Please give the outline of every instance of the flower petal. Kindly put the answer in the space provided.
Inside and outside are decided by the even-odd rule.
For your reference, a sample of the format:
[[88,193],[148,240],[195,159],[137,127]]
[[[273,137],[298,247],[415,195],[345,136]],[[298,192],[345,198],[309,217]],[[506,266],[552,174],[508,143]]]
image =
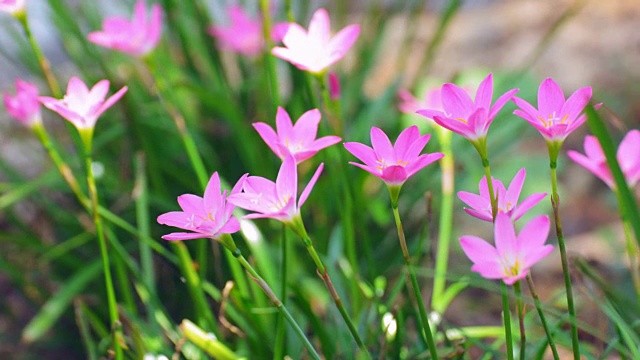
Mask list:
[[540,114],[545,118],[555,113],[555,114],[560,115],[562,109],[565,104],[565,98],[562,90],[559,86],[553,79],[547,78],[540,85],[538,93],[538,109]]
[[316,171],[305,188],[300,196],[299,202],[298,205],[298,209],[302,207],[302,206],[306,201],[315,184],[323,170],[324,166],[324,163],[321,163]]

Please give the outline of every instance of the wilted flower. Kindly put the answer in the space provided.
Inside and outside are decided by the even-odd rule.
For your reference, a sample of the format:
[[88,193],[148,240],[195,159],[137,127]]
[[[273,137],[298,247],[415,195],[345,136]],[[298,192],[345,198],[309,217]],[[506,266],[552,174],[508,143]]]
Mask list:
[[418,127],[414,125],[402,131],[393,146],[385,133],[377,127],[372,127],[370,134],[372,147],[356,142],[348,142],[344,144],[346,149],[365,164],[350,162],[350,163],[382,179],[389,186],[400,186],[410,177],[423,168],[444,156],[442,153],[420,154],[430,139],[430,134],[421,136]]
[[592,95],[592,91],[591,87],[583,87],[574,92],[566,101],[562,90],[553,79],[548,78],[541,83],[538,93],[538,109],[536,109],[526,101],[517,97],[513,97],[513,100],[520,109],[515,110],[514,114],[521,117],[529,122],[533,127],[537,129],[547,142],[563,142],[566,137],[586,121],[586,115],[582,114],[583,110],[590,100]]
[[550,224],[547,215],[539,216],[531,220],[516,237],[514,225],[506,213],[498,212],[494,227],[495,247],[479,237],[473,236],[463,236],[460,240],[461,248],[473,263],[471,270],[488,279],[502,279],[508,286],[525,277],[532,266],[553,251],[553,246],[544,244],[548,237]]
[[[612,189],[616,190],[616,184],[608,165],[600,144],[598,140],[595,136],[586,136],[584,142],[585,155],[575,151],[568,151],[568,157],[591,172],[602,180]],[[640,179],[640,131],[634,129],[627,133],[619,145],[616,158],[625,177],[627,183],[630,187],[634,187]]]
[[344,57],[346,53],[351,47],[358,37],[360,30],[359,25],[350,25],[341,30],[333,37],[331,37],[329,16],[325,9],[320,8],[314,13],[310,22],[308,32],[298,24],[291,23],[282,41],[285,47],[276,47],[272,49],[273,55],[290,62],[301,70],[316,74],[322,74],[328,67]]
[[[518,204],[519,197],[526,177],[526,170],[523,168],[514,176],[507,190],[500,180],[492,179],[495,193],[497,197],[497,210],[505,213],[515,222],[546,196],[546,193],[535,193],[526,198],[522,203]],[[491,198],[490,198],[486,176],[481,179],[479,186],[479,194],[462,191],[458,193],[458,197],[471,208],[463,208],[468,214],[484,221],[492,222],[494,218],[492,212]]]
[[4,103],[8,113],[22,124],[28,127],[41,123],[41,119],[40,104],[38,100],[39,93],[38,89],[34,84],[18,79],[16,81],[16,95],[12,96],[6,92],[4,95]]
[[313,109],[306,112],[298,119],[295,125],[292,124],[292,120],[288,114],[282,107],[278,107],[276,118],[276,123],[277,133],[267,124],[262,122],[254,123],[253,126],[265,142],[279,158],[284,159],[290,154],[294,156],[297,164],[312,157],[320,150],[339,142],[341,138],[337,136],[328,136],[316,139],[317,132],[319,123],[321,119],[321,112],[317,109]]
[[136,56],[145,56],[157,46],[161,36],[162,7],[157,4],[152,5],[149,18],[147,18],[146,6],[144,0],[140,0],[135,4],[134,13],[132,20],[117,16],[105,19],[103,23],[103,30],[88,34],[88,40],[98,45],[126,53]]
[[[220,180],[217,172],[214,172],[207,185],[203,197],[190,194],[183,194],[177,199],[182,211],[174,211],[160,215],[157,219],[158,223],[183,229],[190,232],[178,232],[161,236],[166,240],[187,240],[203,238],[219,239],[224,234],[231,234],[240,230],[240,224],[233,214],[235,206],[227,201],[227,191],[221,192]],[[247,176],[246,174],[239,180],[231,191],[231,195],[239,193]]]
[[475,96],[475,100],[472,100],[467,90],[457,85],[449,83],[442,86],[441,93],[442,109],[426,109],[418,110],[417,113],[432,119],[438,124],[450,130],[463,136],[473,142],[486,138],[489,127],[494,118],[506,103],[507,103],[519,89],[512,89],[498,98],[493,106],[491,106],[493,94],[493,79],[491,73],[480,84]]

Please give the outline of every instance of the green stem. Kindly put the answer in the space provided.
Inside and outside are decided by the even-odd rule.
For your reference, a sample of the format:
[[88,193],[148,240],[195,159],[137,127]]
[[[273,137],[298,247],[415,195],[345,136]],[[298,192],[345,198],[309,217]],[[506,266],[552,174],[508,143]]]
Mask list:
[[[280,296],[283,306],[285,306],[287,298],[288,268],[288,254],[289,250],[288,248],[289,242],[287,238],[287,230],[286,225],[282,224],[281,249],[281,273],[280,277],[282,286],[281,287],[281,292]],[[283,359],[286,351],[286,329],[283,317],[279,317],[277,323],[276,336],[276,340],[273,360]]]
[[263,291],[273,304],[289,323],[293,328],[296,333],[301,339],[313,358],[317,360],[321,359],[317,352],[295,320],[289,312],[283,302],[281,302],[269,286],[255,270],[246,260],[242,255],[238,249],[233,254],[245,269],[251,278]]
[[442,173],[442,193],[440,213],[437,252],[435,260],[434,279],[432,298],[432,308],[436,311],[441,314],[445,312],[444,304],[440,304],[440,299],[445,290],[447,269],[453,220],[453,203],[455,183],[455,175],[454,156],[451,147],[451,132],[438,126],[438,130],[440,149],[444,156],[440,161],[440,165]]
[[408,272],[411,284],[411,288],[410,291],[413,291],[415,301],[419,311],[420,321],[422,324],[423,335],[429,347],[430,354],[432,359],[438,359],[437,350],[429,322],[427,313],[416,276],[414,267],[411,262],[411,257],[409,253],[397,205],[397,199],[392,200],[392,207],[400,245]]
[[298,216],[291,223],[287,223],[301,238],[317,269],[318,276],[322,279],[330,294],[343,319],[357,344],[366,356],[369,360],[371,357],[367,348],[360,336],[354,324],[346,310],[339,295],[332,282],[328,272],[322,261],[316,251],[300,217]]
[[281,104],[280,100],[277,71],[275,59],[275,56],[271,54],[271,50],[274,46],[271,37],[271,20],[269,0],[260,0],[260,8],[262,16],[263,35],[267,51],[264,56],[267,63],[267,74],[269,81],[272,97],[273,104],[277,106]]
[[180,328],[187,339],[195,344],[199,348],[203,350],[208,354],[220,360],[245,360],[247,359],[237,355],[224,344],[211,334],[206,332],[195,324],[186,319],[181,322]]
[[627,219],[623,217],[622,221],[625,237],[627,254],[629,263],[629,268],[636,293],[636,301],[640,307],[640,270],[638,262],[640,255],[637,244],[634,241],[631,232],[631,225]]
[[559,249],[560,253],[564,279],[568,309],[570,318],[571,333],[573,353],[574,360],[580,360],[580,351],[576,315],[574,303],[571,279],[563,232],[559,209],[559,205],[560,199],[558,194],[557,177],[557,152],[550,151],[550,162],[552,189],[551,201],[553,210]]
[[119,317],[116,298],[112,278],[110,266],[108,247],[104,232],[102,221],[98,211],[99,205],[98,195],[92,165],[91,149],[86,147],[85,161],[87,176],[87,180],[91,202],[93,218],[98,239],[100,251],[102,259],[104,276],[107,295],[108,306],[108,310],[110,321],[110,328],[112,332],[113,340],[113,344],[115,355],[115,359],[122,359],[123,355],[121,342],[123,339]]
[[491,202],[492,212],[492,216],[494,221],[497,214],[498,208],[498,200],[495,195],[493,184],[493,180],[491,176],[490,165],[486,143],[486,137],[472,141],[473,146],[475,147],[481,159],[485,174]]
[[508,289],[505,283],[501,280],[501,290],[503,309],[503,319],[505,334],[505,339],[507,350],[507,360],[514,360],[513,349],[513,344],[511,326],[511,318],[509,306]]
[[53,96],[53,97],[57,98],[61,98],[62,94],[59,86],[54,75],[53,74],[49,62],[43,54],[34,37],[29,26],[27,16],[25,11],[25,13],[17,17],[20,22],[38,62]]
[[528,284],[529,290],[534,300],[534,303],[537,311],[545,332],[546,336],[554,358],[554,360],[559,360],[559,356],[553,339],[553,335],[548,326],[537,292],[536,292],[531,274],[529,273],[526,278]]
[[520,281],[518,281],[514,284],[514,288],[516,296],[516,303],[518,315],[520,334],[520,360],[525,360],[526,350],[526,336],[524,318],[524,313],[525,311],[522,298],[522,293]]

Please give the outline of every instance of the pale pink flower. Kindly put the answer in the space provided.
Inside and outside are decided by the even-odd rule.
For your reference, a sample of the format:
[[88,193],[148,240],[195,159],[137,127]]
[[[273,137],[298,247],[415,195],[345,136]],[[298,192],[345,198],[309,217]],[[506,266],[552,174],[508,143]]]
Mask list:
[[[157,219],[158,223],[190,231],[171,233],[161,237],[166,240],[187,240],[203,238],[217,239],[223,234],[231,234],[240,230],[240,224],[233,214],[235,206],[227,201],[227,191],[221,192],[220,180],[217,172],[214,172],[207,185],[203,197],[191,194],[183,194],[177,199],[182,211],[173,211],[160,215]],[[236,184],[232,190],[231,195],[239,193],[247,176],[245,174]]]
[[105,100],[109,87],[109,80],[102,80],[97,83],[89,90],[82,80],[76,77],[72,77],[68,83],[67,92],[62,99],[40,96],[39,100],[44,106],[54,111],[75,125],[79,130],[88,129],[93,129],[98,118],[105,111],[121,98],[127,90],[125,86],[109,98]]
[[[443,111],[441,92],[441,87],[434,87],[428,89],[421,98],[414,97],[412,93],[405,89],[401,89],[398,93],[398,99],[400,100],[398,106],[399,111],[406,114],[415,114],[419,110],[423,109]],[[474,93],[474,89],[468,85],[461,88],[466,91],[470,96]]]
[[[598,140],[595,136],[586,136],[584,142],[585,155],[575,151],[568,151],[568,157],[591,172],[602,180],[612,189],[616,190],[616,184],[608,165],[600,144]],[[634,187],[640,179],[640,131],[634,129],[627,133],[619,145],[616,158],[625,177],[627,183],[630,187]]]
[[264,48],[264,42],[262,24],[261,19],[251,19],[240,5],[232,5],[227,8],[227,13],[231,23],[227,26],[218,26],[214,25],[209,27],[208,32],[218,40],[218,44],[224,49],[239,53],[246,56],[254,57],[260,54]]
[[583,87],[574,92],[566,101],[562,90],[553,79],[548,78],[541,83],[538,93],[538,110],[526,101],[520,98],[516,97],[512,99],[520,109],[515,110],[514,114],[523,118],[539,131],[542,136],[549,142],[562,142],[570,133],[576,129],[586,121],[586,115],[582,113],[585,107],[591,99],[592,93],[591,87]]
[[308,32],[298,24],[291,23],[286,34],[283,39],[283,43],[286,47],[276,47],[272,49],[273,55],[290,62],[301,70],[316,74],[321,74],[330,66],[345,56],[346,53],[354,43],[359,35],[360,29],[359,25],[350,25],[341,30],[333,37],[331,37],[329,16],[326,10],[321,8],[314,13],[310,22]]
[[38,100],[39,93],[38,88],[34,84],[18,79],[16,81],[16,95],[12,96],[6,92],[4,95],[4,103],[8,113],[22,124],[28,127],[31,127],[41,123],[41,119],[40,104]]
[[538,216],[530,221],[517,236],[512,221],[506,213],[498,212],[494,227],[495,247],[479,237],[473,236],[463,236],[460,240],[461,248],[473,263],[471,270],[488,279],[502,279],[508,286],[526,277],[531,267],[554,250],[552,245],[545,245],[549,232],[550,225],[549,218],[545,215]]
[[134,13],[132,20],[117,16],[108,18],[103,21],[103,31],[89,33],[87,37],[89,41],[101,46],[137,56],[141,57],[146,55],[156,47],[161,37],[162,17],[162,9],[160,5],[156,4],[152,5],[149,18],[147,18],[146,4],[144,0],[140,0],[135,4]]
[[0,12],[4,12],[14,16],[20,13],[24,13],[26,8],[26,0],[0,0]]
[[472,100],[467,90],[457,85],[448,83],[443,85],[441,89],[441,96],[442,108],[428,109],[417,110],[417,113],[434,120],[438,124],[450,130],[463,136],[473,142],[486,137],[489,127],[496,116],[502,108],[518,91],[518,89],[512,89],[498,98],[493,106],[491,106],[493,94],[493,77],[490,73],[480,84],[475,95],[475,100]]
[[[515,222],[529,210],[540,202],[546,195],[546,193],[535,193],[526,198],[522,203],[518,204],[519,198],[526,176],[526,170],[523,168],[514,176],[507,190],[500,180],[492,179],[494,191],[498,201],[498,211],[503,212],[509,216],[511,220]],[[471,208],[463,208],[468,214],[484,221],[492,222],[494,218],[493,216],[491,203],[486,176],[481,179],[479,186],[479,194],[462,191],[457,193],[459,198]]]
[[317,132],[322,113],[317,109],[313,109],[306,112],[297,120],[294,126],[290,117],[286,111],[282,107],[278,107],[276,118],[276,123],[277,133],[268,124],[260,122],[252,124],[265,142],[280,159],[285,159],[289,154],[293,155],[297,163],[299,163],[312,157],[320,150],[339,142],[341,138],[337,136],[327,136],[316,139]]
[[430,134],[420,135],[418,127],[414,125],[402,131],[393,145],[386,134],[380,128],[372,127],[370,134],[372,147],[356,142],[348,142],[344,144],[346,149],[365,164],[350,162],[350,163],[382,179],[387,185],[400,186],[410,177],[426,166],[443,157],[443,153],[420,154],[430,139]]
[[230,195],[228,201],[238,207],[254,212],[243,217],[247,219],[268,218],[272,218],[287,223],[293,223],[300,215],[300,209],[306,201],[310,193],[323,169],[324,164],[320,165],[303,191],[298,202],[297,191],[297,183],[298,179],[296,162],[293,156],[289,155],[284,160],[281,166],[275,183],[262,177],[254,176],[249,176],[244,183],[242,188],[243,192]]

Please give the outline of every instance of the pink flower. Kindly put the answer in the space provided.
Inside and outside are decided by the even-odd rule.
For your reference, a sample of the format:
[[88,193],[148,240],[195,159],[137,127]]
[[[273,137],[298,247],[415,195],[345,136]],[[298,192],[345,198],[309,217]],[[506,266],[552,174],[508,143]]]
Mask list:
[[[231,234],[237,232],[240,228],[239,222],[233,215],[234,206],[227,202],[227,190],[222,193],[218,173],[214,172],[207,185],[203,197],[190,194],[183,194],[177,199],[182,211],[174,211],[160,215],[157,219],[158,223],[190,231],[191,232],[175,232],[161,237],[166,240],[188,240],[202,238],[218,239],[223,234]],[[231,195],[239,193],[247,176],[245,174],[236,184],[232,190]]]
[[245,12],[241,6],[233,5],[227,8],[228,17],[230,18],[230,25],[226,27],[222,26],[210,26],[208,30],[209,34],[217,39],[221,47],[250,57],[254,57],[258,55],[263,51],[264,45],[262,22],[258,19],[251,19]]
[[323,169],[324,164],[320,165],[297,201],[297,171],[296,162],[293,156],[289,155],[284,160],[281,166],[275,183],[262,177],[254,176],[249,176],[244,183],[242,193],[237,193],[230,195],[228,201],[238,207],[255,212],[244,217],[245,219],[268,218],[272,218],[287,223],[292,223],[299,217],[300,209],[307,199],[310,193]]
[[[586,136],[584,142],[585,155],[575,151],[568,151],[568,157],[591,172],[602,180],[612,189],[616,190],[616,185],[608,165],[600,144],[595,136]],[[630,187],[634,187],[640,179],[640,131],[636,130],[631,130],[625,136],[619,145],[616,158],[625,177],[627,183]]]
[[26,0],[0,0],[0,12],[4,12],[14,16],[20,13],[25,12],[26,6]]
[[463,136],[473,142],[486,137],[490,124],[501,109],[513,96],[519,89],[512,89],[498,98],[493,106],[491,106],[493,94],[493,83],[492,74],[489,74],[480,84],[473,101],[465,89],[454,84],[443,84],[441,91],[442,110],[436,109],[428,109],[418,110],[417,113],[433,120],[440,125],[450,130]]
[[22,124],[28,127],[32,127],[37,124],[41,123],[40,103],[38,101],[39,90],[34,84],[18,79],[16,81],[16,95],[12,96],[7,93],[4,94],[4,103],[8,113]]
[[[515,175],[510,184],[507,190],[502,182],[492,178],[494,190],[498,200],[498,212],[504,212],[514,222],[518,220],[523,215],[545,197],[547,193],[535,193],[526,198],[522,203],[518,204],[519,197],[526,177],[526,170],[523,168]],[[479,195],[477,194],[462,191],[458,193],[459,198],[470,207],[464,209],[468,214],[484,221],[492,222],[493,218],[491,202],[486,176],[481,179],[479,186]]]
[[161,33],[161,25],[162,9],[160,5],[156,4],[152,5],[150,16],[148,19],[144,0],[141,0],[136,3],[134,10],[134,15],[131,21],[125,18],[117,16],[105,19],[103,23],[103,31],[88,33],[88,40],[98,45],[126,53],[136,56],[145,56],[156,47],[160,39]]
[[525,278],[532,266],[553,251],[553,246],[545,244],[548,236],[550,223],[548,217],[544,215],[539,216],[530,221],[517,236],[512,222],[507,214],[499,212],[496,218],[494,229],[495,239],[495,247],[479,237],[471,236],[463,236],[460,240],[461,248],[473,263],[471,270],[488,279],[501,279],[508,285],[512,285],[517,281]]
[[415,97],[407,89],[403,89],[398,92],[398,97],[400,101],[398,108],[402,113],[409,114],[415,114],[418,110],[423,109],[439,110],[442,111],[441,90],[440,88],[433,88],[428,90],[423,98],[419,100]]
[[520,109],[515,110],[514,114],[523,118],[529,122],[533,127],[537,129],[547,142],[562,142],[570,133],[576,129],[586,121],[586,115],[581,114],[587,104],[590,100],[592,95],[592,91],[590,87],[584,87],[574,92],[566,101],[562,90],[553,79],[548,78],[541,83],[538,93],[538,109],[536,109],[526,101],[517,97],[513,97],[513,100]]
[[318,109],[313,109],[306,112],[299,118],[294,126],[289,115],[282,107],[278,107],[276,118],[276,123],[277,133],[268,125],[262,122],[254,123],[253,126],[265,142],[279,158],[284,159],[290,154],[293,155],[297,163],[299,163],[312,157],[320,150],[339,142],[341,138],[337,136],[328,136],[316,139],[317,129],[322,116]]
[[93,129],[99,116],[121,98],[127,90],[126,86],[110,97],[105,100],[109,87],[109,80],[101,80],[89,90],[82,80],[76,77],[72,77],[68,83],[67,92],[61,100],[49,97],[39,97],[40,102],[46,107],[54,111],[75,125],[79,130],[88,129]]
[[346,27],[339,32],[332,38],[330,32],[330,22],[328,14],[325,9],[320,8],[314,13],[310,22],[308,32],[298,24],[291,23],[286,34],[283,39],[283,43],[286,47],[276,47],[272,49],[273,55],[290,62],[301,70],[316,74],[321,74],[330,66],[345,56],[346,53],[351,47],[358,37],[360,30],[359,25],[350,25]]
[[393,146],[385,133],[377,127],[372,127],[370,134],[372,144],[372,148],[358,142],[348,142],[344,144],[346,149],[365,164],[351,162],[350,163],[382,179],[387,185],[400,186],[410,177],[423,168],[444,156],[442,153],[420,154],[430,139],[430,134],[421,136],[418,127],[414,125],[402,131]]
[[331,100],[337,100],[340,98],[341,92],[340,80],[335,72],[330,72],[329,75],[329,92]]

